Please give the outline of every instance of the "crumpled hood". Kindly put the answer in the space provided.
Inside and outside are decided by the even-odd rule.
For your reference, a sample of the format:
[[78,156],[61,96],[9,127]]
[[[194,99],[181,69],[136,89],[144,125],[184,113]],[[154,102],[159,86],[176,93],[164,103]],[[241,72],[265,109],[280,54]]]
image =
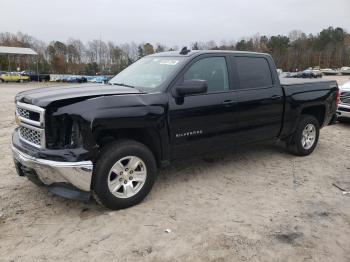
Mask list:
[[41,107],[45,107],[53,102],[56,102],[61,100],[78,99],[85,99],[93,97],[101,96],[114,95],[137,94],[141,93],[138,89],[115,85],[93,84],[80,84],[72,86],[71,85],[65,86],[50,87],[44,88],[39,88],[21,92],[16,95],[16,101],[36,105]]

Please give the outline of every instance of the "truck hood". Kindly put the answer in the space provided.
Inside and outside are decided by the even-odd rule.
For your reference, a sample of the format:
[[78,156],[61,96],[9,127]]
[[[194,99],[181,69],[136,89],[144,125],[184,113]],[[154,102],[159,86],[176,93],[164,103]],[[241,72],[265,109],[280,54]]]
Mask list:
[[138,89],[127,87],[115,85],[91,84],[80,84],[73,86],[61,86],[42,88],[34,89],[26,91],[21,92],[17,94],[15,100],[21,102],[36,105],[41,107],[45,107],[52,103],[64,100],[82,100],[94,97],[101,96],[118,95],[133,94],[137,94],[141,93]]

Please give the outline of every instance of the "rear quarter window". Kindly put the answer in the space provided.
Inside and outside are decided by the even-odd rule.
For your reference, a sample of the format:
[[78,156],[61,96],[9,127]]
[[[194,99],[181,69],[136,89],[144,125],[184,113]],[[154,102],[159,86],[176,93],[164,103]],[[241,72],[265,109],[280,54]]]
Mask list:
[[236,60],[237,70],[240,85],[240,89],[244,89],[257,88],[267,87],[273,85],[273,83],[270,68],[268,62],[265,58],[259,57],[236,57],[235,60]]

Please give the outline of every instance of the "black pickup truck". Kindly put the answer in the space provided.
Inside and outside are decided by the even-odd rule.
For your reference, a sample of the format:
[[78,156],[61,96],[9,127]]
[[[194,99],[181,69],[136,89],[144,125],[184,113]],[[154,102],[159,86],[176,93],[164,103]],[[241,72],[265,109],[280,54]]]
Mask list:
[[16,169],[20,176],[26,176],[35,183],[45,186],[54,193],[65,197],[86,199],[93,195],[98,202],[111,209],[125,208],[139,203],[150,191],[157,175],[157,169],[168,164],[174,159],[264,140],[277,139],[285,141],[290,151],[299,156],[306,156],[313,152],[318,142],[320,128],[335,122],[339,93],[336,81],[324,81],[289,79],[281,83],[272,58],[267,54],[244,52],[214,51],[191,51],[184,49],[180,52],[164,52],[142,58],[111,79],[108,85],[92,84],[67,87],[52,87],[21,92],[16,97],[16,118],[18,125],[13,135],[12,147]]

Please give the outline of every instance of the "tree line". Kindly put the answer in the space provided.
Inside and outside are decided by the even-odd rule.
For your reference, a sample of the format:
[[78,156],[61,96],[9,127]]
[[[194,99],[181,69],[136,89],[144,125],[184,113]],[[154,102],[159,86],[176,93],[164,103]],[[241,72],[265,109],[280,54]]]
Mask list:
[[[13,72],[17,69],[36,71],[36,59],[38,59],[38,65],[40,73],[79,74],[93,75],[100,74],[114,75],[138,59],[149,54],[171,50],[179,50],[180,48],[176,46],[170,48],[163,44],[158,43],[154,45],[147,42],[138,44],[134,43],[117,44],[96,39],[85,43],[78,39],[70,39],[65,42],[57,41],[46,43],[26,34],[20,33],[14,34],[6,32],[0,34],[0,46],[28,47],[33,49],[40,55],[36,58],[25,56],[0,56],[0,71],[8,70],[9,60]],[[275,61],[278,68],[288,71],[302,70],[309,67],[319,66],[323,68],[338,68],[342,66],[350,66],[350,34],[340,27],[329,27],[316,34],[306,34],[301,31],[295,30],[286,35],[267,36],[258,34],[235,41],[221,41],[219,45],[214,41],[192,43],[191,50],[231,50],[265,52],[271,54]]]

